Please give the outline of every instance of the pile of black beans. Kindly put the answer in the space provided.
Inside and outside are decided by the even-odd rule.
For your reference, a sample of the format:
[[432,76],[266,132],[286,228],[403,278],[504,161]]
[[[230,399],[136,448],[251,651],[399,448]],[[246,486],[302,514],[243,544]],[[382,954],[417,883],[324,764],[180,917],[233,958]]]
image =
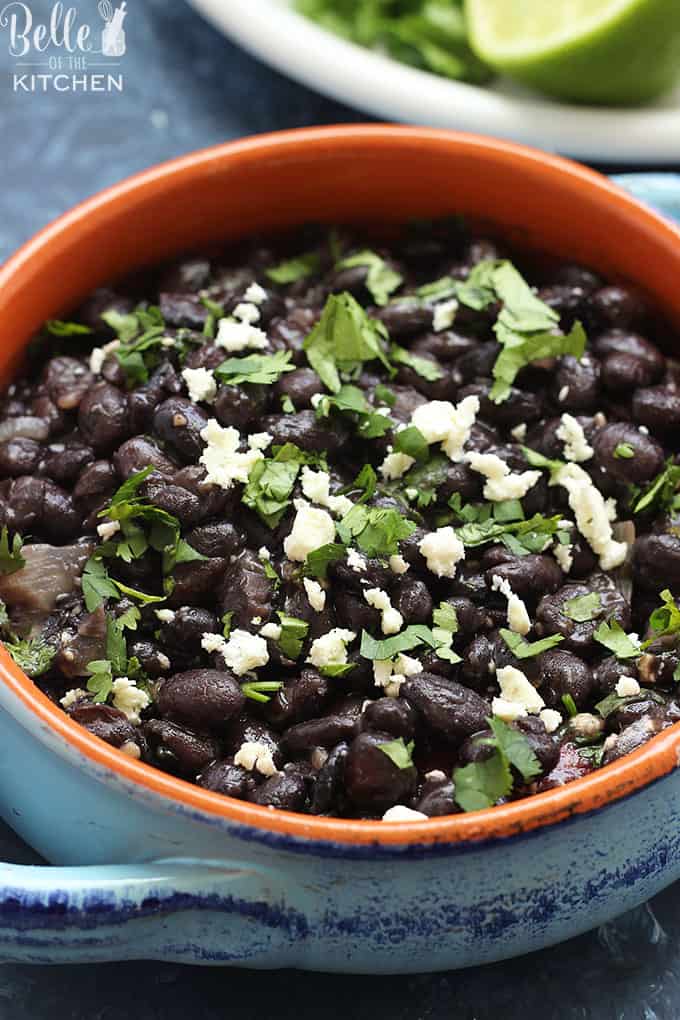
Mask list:
[[[631,287],[605,281],[589,268],[509,253],[492,238],[470,236],[458,222],[414,226],[388,239],[308,228],[292,238],[247,243],[224,254],[186,257],[170,267],[95,292],[71,317],[90,332],[42,333],[26,370],[0,397],[0,527],[49,553],[50,575],[24,584],[27,568],[0,576],[0,597],[7,607],[6,643],[29,638],[48,643],[55,655],[34,681],[80,725],[122,752],[217,793],[291,811],[351,818],[379,818],[396,804],[433,817],[458,812],[454,771],[488,759],[492,701],[500,695],[496,673],[508,664],[520,669],[560,721],[549,726],[535,711],[506,722],[524,737],[540,768],[529,782],[514,770],[513,790],[499,800],[517,799],[564,784],[629,753],[680,718],[676,690],[680,653],[675,635],[664,634],[634,657],[618,658],[593,637],[599,623],[613,620],[643,643],[662,588],[680,596],[680,512],[673,509],[673,487],[636,514],[633,503],[675,459],[680,429],[680,367],[661,352],[672,347],[672,333]],[[302,348],[331,294],[347,292],[387,328],[388,338],[442,370],[433,382],[405,363],[391,376],[378,361],[365,361],[351,381],[377,406],[376,386],[391,391],[390,417],[405,426],[421,404],[479,396],[480,410],[465,449],[499,455],[515,472],[529,469],[524,446],[551,459],[565,459],[558,433],[564,412],[576,418],[594,452],[582,465],[625,524],[631,555],[615,571],[603,571],[587,540],[573,529],[568,574],[548,546],[522,556],[498,541],[468,549],[453,578],[437,577],[418,548],[424,535],[454,518],[448,502],[457,492],[463,504],[482,504],[484,478],[465,462],[452,462],[427,507],[405,497],[398,484],[384,485],[378,469],[395,434],[364,440],[349,414],[317,415],[318,395],[328,393]],[[327,460],[333,493],[347,492],[366,463],[378,472],[378,486],[366,505],[397,509],[417,527],[398,547],[408,569],[398,574],[383,557],[367,557],[359,571],[342,559],[330,563],[323,610],[311,607],[300,567],[283,553],[296,513],[292,504],[273,529],[241,502],[242,484],[225,489],[205,482],[203,429],[212,417],[245,435],[262,432]],[[446,276],[462,282],[482,260],[510,257],[567,330],[582,321],[589,340],[585,356],[550,358],[522,369],[504,402],[488,398],[499,345],[492,330],[499,307],[459,308],[450,327],[434,331],[432,302],[413,298],[417,288]],[[82,592],[82,566],[101,542],[101,513],[125,480],[152,466],[137,496],[179,519],[182,538],[205,558],[175,566],[168,586],[158,551],[107,562],[110,575],[124,585],[166,600],[143,604],[124,593],[88,612]],[[267,293],[258,306],[270,353],[290,351],[294,368],[272,384],[220,384],[213,403],[190,400],[182,369],[215,368],[231,355],[213,343],[215,318],[232,314],[254,282]],[[388,696],[358,646],[362,631],[380,638],[380,613],[362,597],[368,587],[385,591],[407,625],[432,625],[433,611],[444,602],[456,609],[455,664],[425,645],[408,651],[422,666]],[[282,612],[309,625],[299,657],[293,662],[268,638],[269,662],[249,676],[237,676],[202,643],[228,626],[256,633]],[[128,656],[137,659],[147,702],[136,715],[89,691],[90,662],[106,658],[107,617],[118,619],[136,605],[141,618],[126,633]],[[110,313],[133,315],[141,303],[159,307],[169,344],[158,349],[145,381],[135,381],[109,344],[118,336]],[[517,659],[499,631],[508,626],[506,597],[491,585],[499,575],[526,605],[532,626],[527,642],[561,634],[561,643],[537,655]],[[355,632],[344,676],[326,676],[307,661],[312,642],[336,627]],[[338,249],[348,255],[369,248],[404,279],[386,303],[377,305],[367,284],[368,266],[338,267]],[[565,492],[544,474],[521,501],[525,516],[559,514],[573,521]],[[605,616],[579,623],[564,613],[567,600],[598,591]],[[267,272],[303,252],[313,268],[287,283],[275,282]],[[276,681],[279,687],[257,701],[243,691],[247,680]],[[383,748],[396,742],[407,749],[408,763],[395,761]],[[91,348],[105,348],[100,364],[91,363]],[[256,745],[249,762],[243,745]],[[595,708],[610,697],[608,712]]]

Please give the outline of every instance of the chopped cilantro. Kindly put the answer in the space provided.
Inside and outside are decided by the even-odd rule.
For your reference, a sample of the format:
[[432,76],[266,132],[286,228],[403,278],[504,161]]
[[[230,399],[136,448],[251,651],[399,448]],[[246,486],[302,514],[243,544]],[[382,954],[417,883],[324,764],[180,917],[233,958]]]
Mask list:
[[652,636],[641,645],[642,649],[646,648],[660,637],[669,636],[680,633],[680,609],[669,590],[665,589],[660,594],[663,605],[654,610],[649,618],[649,626],[653,632]]
[[280,587],[281,579],[272,565],[270,560],[260,556],[260,561],[264,571],[265,577],[273,582],[274,591]]
[[23,545],[23,540],[19,534],[15,533],[10,544],[8,528],[5,525],[0,533],[0,576],[11,574],[21,569],[25,564],[25,560],[21,553]]
[[493,517],[497,522],[502,523],[521,521],[525,518],[524,511],[520,500],[516,499],[499,501],[494,502],[492,508]]
[[558,460],[548,458],[538,452],[531,449],[523,445],[521,449],[530,467],[549,470],[551,474],[551,481],[555,479],[555,475],[565,467],[565,462]]
[[425,301],[434,302],[445,300],[457,296],[459,284],[455,279],[449,276],[445,276],[437,280],[419,287],[416,292],[417,297]]
[[394,437],[393,446],[394,451],[408,455],[417,461],[426,461],[429,454],[429,447],[427,442],[421,432],[414,426],[410,426],[395,433]]
[[635,658],[641,654],[641,648],[625,632],[617,621],[613,619],[608,623],[604,621],[597,628],[593,636],[598,642],[608,649],[619,659]]
[[434,649],[437,643],[432,630],[425,625],[416,624],[407,626],[400,634],[382,640],[374,638],[364,630],[361,639],[360,654],[364,658],[376,661],[381,661],[392,658],[401,652],[407,651],[425,643]]
[[529,782],[541,774],[541,766],[526,736],[520,731],[513,728],[499,718],[494,717],[487,720],[493,733],[496,747],[521,774],[525,782]]
[[280,285],[288,285],[313,275],[320,270],[320,255],[315,252],[309,252],[280,262],[277,266],[266,269],[267,278]]
[[333,294],[329,296],[319,321],[303,344],[309,363],[329,390],[337,394],[341,388],[340,372],[354,372],[363,362],[378,359],[390,371],[390,366],[383,347],[387,337],[387,331],[382,323],[369,317],[359,303],[348,292],[337,295]]
[[245,696],[251,700],[262,703],[268,703],[271,699],[270,695],[279,691],[283,686],[282,681],[249,681],[240,684],[241,690]]
[[352,671],[356,667],[355,663],[332,663],[319,667],[319,672],[324,676],[330,678],[336,678],[341,677]]
[[508,629],[502,628],[499,632],[508,647],[515,657],[519,659],[523,659],[537,656],[561,643],[564,639],[562,635],[555,634],[534,642],[528,642],[520,635]]
[[490,508],[482,508],[476,519],[472,519],[474,512],[470,507],[461,507],[460,497],[457,492],[451,499],[449,504],[456,513],[467,522],[455,530],[456,534],[466,547],[475,547],[500,540],[512,552],[517,555],[542,552],[559,527],[560,515],[547,518],[537,513],[530,520],[504,521],[495,520],[488,516],[491,512]]
[[361,498],[362,502],[370,499],[374,496],[377,486],[377,476],[373,467],[369,464],[365,464],[357,476],[352,483],[350,489],[358,488],[364,490],[364,494]]
[[277,612],[281,626],[281,633],[277,643],[282,653],[289,659],[294,660],[298,658],[301,652],[305,638],[309,629],[309,625],[306,621],[288,615],[282,612]]
[[622,697],[613,692],[595,705],[595,709],[604,720],[611,714],[626,705],[639,700],[644,696],[648,696],[653,692],[641,691],[641,694]]
[[632,459],[635,455],[634,448],[628,443],[620,443],[615,447],[614,456],[617,459]]
[[602,611],[602,605],[599,593],[592,592],[585,595],[575,597],[565,602],[563,611],[565,616],[576,622],[585,622],[590,621],[597,617]]
[[397,739],[377,745],[382,752],[389,757],[394,764],[401,770],[412,769],[413,765],[412,753],[414,748],[414,741],[410,741],[407,745],[402,737]]
[[466,812],[479,810],[491,807],[512,791],[513,782],[510,764],[503,754],[497,751],[487,759],[454,769],[453,776],[456,803]]
[[578,755],[593,765],[593,768],[599,768],[602,764],[603,757],[605,753],[603,743],[593,746],[577,747]]
[[435,454],[427,463],[415,465],[400,482],[407,488],[417,492],[416,505],[420,510],[426,508],[435,502],[438,488],[446,482],[451,465],[450,459],[440,454]]
[[246,383],[251,384],[272,385],[284,374],[295,370],[295,366],[291,362],[292,355],[291,351],[278,351],[273,354],[253,354],[242,357],[230,358],[224,361],[214,370],[214,374],[222,383],[233,385]]
[[677,489],[680,484],[680,465],[675,464],[670,457],[666,462],[664,470],[648,485],[643,489],[632,487],[632,494],[633,512],[638,513],[652,509],[660,511],[676,508],[678,499]]
[[570,718],[572,718],[578,714],[578,709],[572,695],[568,693],[562,695],[562,702]]
[[120,597],[118,588],[109,576],[107,569],[102,560],[90,557],[86,563],[82,577],[82,590],[86,607],[89,612],[93,612],[109,598],[116,599]]
[[369,508],[361,504],[356,504],[337,525],[338,535],[347,546],[355,542],[360,550],[370,557],[389,556],[398,553],[398,542],[408,537],[415,531],[417,526],[414,522],[404,518],[399,511],[387,508]]
[[53,319],[49,320],[45,323],[45,329],[52,335],[59,337],[66,337],[91,334],[94,331],[89,327],[83,324]]
[[0,634],[8,628],[9,624],[9,617],[5,603],[0,598]]
[[435,627],[448,631],[452,634],[457,633],[459,628],[456,610],[454,606],[447,602],[440,602],[439,607],[433,610],[433,620]]
[[129,387],[148,382],[150,370],[158,365],[162,357],[163,340],[166,332],[163,318],[158,307],[139,304],[133,313],[119,313],[113,308],[102,313],[101,317],[115,332],[120,344],[115,352],[115,356],[126,375]]
[[438,364],[424,357],[415,354],[410,351],[394,344],[390,348],[390,358],[393,363],[406,366],[411,368],[423,379],[433,382],[443,378],[444,372]]
[[336,264],[336,269],[347,269],[357,267],[366,267],[368,271],[365,284],[376,305],[383,306],[387,304],[390,296],[403,283],[403,277],[396,271],[380,256],[374,252],[366,250],[342,259]]
[[389,416],[378,413],[368,402],[362,390],[355,386],[346,384],[341,386],[338,392],[332,396],[324,396],[318,403],[316,409],[317,417],[321,418],[329,416],[331,408],[336,408],[340,412],[354,416],[359,433],[365,438],[375,438],[383,435],[392,427],[393,423]]
[[283,515],[291,502],[291,495],[301,467],[309,458],[293,443],[286,443],[277,449],[273,457],[260,459],[254,464],[249,474],[248,481],[242,493],[242,503],[254,510],[271,529],[277,527]]
[[40,636],[23,639],[5,640],[4,646],[19,668],[31,678],[36,678],[47,672],[50,668],[57,652],[57,649]]
[[374,393],[375,399],[382,404],[391,408],[396,402],[396,396],[393,391],[383,384],[378,384],[375,388]]
[[290,413],[292,414],[297,413],[295,407],[289,395],[285,393],[281,398],[281,405],[283,413]]
[[345,545],[338,543],[329,543],[309,553],[306,559],[303,570],[305,576],[312,577],[319,579],[326,579],[328,566],[332,563],[342,559],[346,556],[347,550]]

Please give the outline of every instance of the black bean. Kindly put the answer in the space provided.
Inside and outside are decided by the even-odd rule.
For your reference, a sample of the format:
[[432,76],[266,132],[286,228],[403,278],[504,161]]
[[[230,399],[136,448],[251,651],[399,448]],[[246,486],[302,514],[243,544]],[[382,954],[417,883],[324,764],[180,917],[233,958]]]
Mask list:
[[401,687],[400,694],[410,704],[414,707],[432,729],[443,736],[448,742],[458,743],[471,734],[483,728],[489,712],[489,704],[473,691],[454,681],[449,681],[428,673],[422,673],[415,678],[407,680]]
[[96,736],[115,747],[120,748],[129,743],[136,745],[141,750],[143,743],[140,734],[121,711],[111,706],[89,702],[77,702],[69,711],[70,717]]
[[143,488],[144,497],[156,506],[177,517],[181,524],[187,528],[197,524],[203,518],[204,510],[199,497],[181,486],[170,484],[166,481],[157,481],[152,476]]
[[377,587],[385,589],[394,581],[394,574],[382,560],[362,556],[363,564],[359,569],[349,565],[346,558],[333,562],[329,568],[329,574],[333,582],[339,587],[349,588],[360,593],[369,588]]
[[209,280],[210,272],[210,261],[202,257],[189,257],[177,262],[164,273],[159,289],[163,292],[197,292],[206,286]]
[[680,425],[680,393],[673,388],[665,386],[655,386],[638,389],[633,396],[632,409],[633,419],[637,422],[657,431],[662,432]]
[[589,293],[602,287],[602,280],[593,272],[590,269],[574,264],[567,263],[558,267],[552,276],[555,283],[563,285],[578,287]]
[[655,381],[662,376],[666,366],[666,358],[652,342],[639,334],[624,330],[612,329],[595,338],[592,342],[592,350],[598,358],[605,358],[613,354],[625,354],[644,361],[653,375],[651,381]]
[[205,482],[206,470],[202,465],[189,465],[178,470],[174,477],[174,484],[184,489],[200,498],[202,510],[202,521],[224,513],[228,504],[238,505],[238,494],[234,488],[229,494],[216,485]]
[[493,425],[509,428],[538,419],[542,416],[544,408],[543,395],[537,391],[530,392],[513,386],[505,400],[501,403],[496,404],[488,397],[489,385],[485,382],[476,382],[461,389],[458,395],[460,399],[470,395],[477,395],[480,400],[480,416]]
[[384,810],[395,804],[408,802],[415,791],[417,776],[415,767],[399,768],[380,746],[391,742],[395,739],[390,733],[364,732],[355,737],[350,745],[345,767],[345,783],[347,795],[351,802],[361,809],[368,809],[375,812]]
[[448,776],[436,779],[427,777],[419,800],[416,805],[416,809],[429,817],[439,817],[458,812],[459,809],[455,802],[455,788],[453,782]]
[[114,311],[122,315],[131,313],[134,309],[135,303],[132,299],[119,293],[108,287],[103,287],[95,290],[80,307],[76,316],[77,320],[90,327],[98,334],[110,339],[114,336],[114,331],[101,317],[104,312]]
[[211,763],[197,776],[196,781],[199,786],[214,792],[240,799],[247,799],[248,795],[252,793],[256,787],[256,782],[252,774],[240,766],[236,765],[229,760],[219,760]]
[[224,577],[223,584],[217,593],[222,613],[233,612],[232,626],[247,629],[251,629],[251,619],[259,617],[263,624],[269,620],[272,612],[272,601],[273,588],[271,580],[266,576],[264,567],[255,553],[250,550],[246,550],[232,561]]
[[94,454],[91,448],[80,441],[76,436],[63,442],[54,442],[45,449],[40,464],[40,473],[61,484],[74,482],[85,468],[94,461]]
[[568,354],[560,359],[551,392],[560,412],[567,411],[573,413],[596,411],[600,393],[600,367],[598,362],[585,354],[580,360]]
[[343,807],[344,797],[344,775],[349,746],[346,742],[342,742],[332,749],[318,773],[310,806],[310,813],[318,815],[330,813],[334,808],[337,812]]
[[377,310],[376,317],[385,325],[390,336],[397,339],[416,335],[432,328],[433,320],[433,307],[418,301],[406,298],[393,301],[386,306]]
[[[564,638],[561,648],[587,657],[592,655],[603,647],[594,640],[594,633],[602,620],[616,620],[625,631],[630,625],[630,606],[619,590],[607,576],[602,574],[595,574],[585,583],[570,583],[565,585],[555,593],[544,596],[538,604],[536,615],[536,632],[541,635],[552,634],[561,634]],[[600,608],[597,614],[592,620],[577,623],[566,614],[566,603],[572,599],[588,594],[595,591],[600,595]]]
[[569,652],[558,649],[553,649],[541,654],[540,661],[541,694],[548,706],[564,711],[563,696],[570,695],[579,709],[585,709],[596,687],[596,680],[592,669],[584,660]]
[[531,554],[509,558],[504,562],[487,570],[485,576],[487,583],[491,588],[495,574],[508,582],[513,591],[522,598],[529,597],[537,597],[543,593],[551,593],[557,591],[563,581],[563,573],[553,557],[540,554]]
[[82,362],[73,357],[62,356],[50,359],[45,372],[45,382],[50,399],[61,410],[72,410],[78,407],[84,396],[93,385],[95,380],[93,375]]
[[641,691],[639,698],[621,705],[613,711],[608,714],[605,723],[608,733],[619,733],[637,720],[645,717],[663,722],[664,716],[664,706],[660,704],[653,698],[648,696],[645,691]]
[[388,388],[391,394],[394,399],[394,403],[390,409],[390,417],[398,422],[409,423],[415,409],[426,402],[425,396],[416,389],[412,387],[404,387],[390,384]]
[[71,494],[50,481],[45,481],[44,486],[42,514],[42,526],[48,537],[60,542],[64,542],[77,538],[80,532],[82,523],[82,516],[75,506]]
[[231,385],[221,385],[215,401],[215,416],[223,426],[232,426],[242,429],[260,417],[264,413],[268,400],[268,394],[265,387],[258,385],[251,385],[247,387]]
[[201,525],[193,529],[186,537],[189,544],[201,554],[210,557],[230,557],[242,549],[245,538],[242,532],[233,522],[226,521],[216,521]]
[[228,565],[228,561],[222,558],[215,558],[202,561],[192,561],[178,564],[174,569],[171,576],[174,586],[168,598],[168,606],[175,607],[189,605],[214,604],[215,592],[223,582]]
[[293,443],[306,452],[320,452],[325,450],[330,454],[337,454],[349,440],[349,432],[347,426],[338,418],[318,420],[313,410],[304,410],[295,414],[271,415],[262,419],[261,430],[272,434],[274,444]]
[[645,307],[639,296],[628,288],[617,285],[608,285],[594,292],[589,299],[589,307],[592,318],[603,328],[629,329],[640,323],[645,317]]
[[0,444],[0,476],[13,477],[32,474],[37,468],[41,458],[42,450],[41,444],[29,438],[17,437]]
[[648,652],[641,656],[638,662],[638,667],[640,682],[646,685],[655,685],[661,687],[672,688],[676,681],[675,676],[677,670],[680,665],[680,653],[678,649],[656,652],[653,645]]
[[408,741],[414,737],[417,719],[415,711],[408,702],[400,698],[383,697],[369,703],[364,710],[361,724],[363,730],[383,731],[391,734],[397,738],[401,737]]
[[372,632],[379,630],[381,617],[378,610],[370,606],[362,596],[349,591],[337,591],[335,598],[335,608],[338,620],[341,627],[361,633],[362,629]]
[[676,591],[680,586],[680,538],[670,534],[655,535],[647,534],[637,538],[633,547],[633,571],[635,583],[646,590],[657,592],[664,586]]
[[282,745],[288,754],[297,754],[312,750],[316,747],[332,747],[341,742],[351,740],[358,730],[361,711],[361,699],[348,699],[339,710],[318,718],[290,726],[282,736]]
[[487,377],[491,375],[493,367],[500,351],[500,344],[494,340],[476,344],[458,357],[455,364],[454,373],[460,383],[468,383],[480,377]]
[[251,799],[254,803],[264,806],[290,811],[300,811],[304,810],[307,800],[306,782],[303,776],[298,773],[291,773],[281,772],[267,779],[252,792]]
[[406,624],[427,622],[432,617],[433,603],[432,598],[426,584],[419,579],[406,576],[399,582],[392,596],[393,605],[401,614]]
[[283,375],[276,384],[275,389],[278,394],[289,398],[296,410],[310,408],[312,397],[324,392],[324,387],[315,371],[303,367]]
[[198,734],[167,720],[151,719],[144,726],[144,733],[152,750],[155,759],[159,766],[166,770],[190,778],[194,778],[205,769],[208,764],[219,757],[219,743],[211,737]]
[[528,716],[517,720],[510,726],[523,734],[531,750],[537,758],[543,774],[549,773],[556,765],[559,759],[559,744],[546,730],[542,721],[536,717]]
[[61,434],[67,426],[67,417],[66,412],[60,410],[47,395],[37,397],[31,402],[30,409],[30,413],[38,418],[43,419],[47,422],[50,436],[55,436]]
[[556,283],[538,289],[538,297],[560,315],[560,325],[563,330],[569,331],[576,320],[584,317],[587,293],[581,286],[564,283]]
[[222,732],[225,724],[243,708],[245,699],[238,682],[231,673],[208,669],[196,669],[173,675],[166,679],[161,686],[156,699],[158,709],[161,715],[199,731],[206,730]]
[[617,735],[615,741],[606,748],[602,761],[604,766],[636,750],[658,733],[663,727],[663,722],[655,716],[646,716],[634,722]]
[[430,354],[441,362],[452,362],[475,347],[477,342],[473,338],[457,333],[452,330],[445,330],[437,333],[427,333],[416,340],[409,348],[416,354]]
[[[608,425],[598,431],[593,441],[596,464],[612,477],[624,483],[639,485],[652,479],[662,470],[664,463],[664,451],[662,446],[650,436],[642,433],[635,426],[620,422]],[[621,456],[622,451],[627,455]]]
[[101,382],[90,388],[81,401],[79,406],[78,421],[80,430],[87,443],[97,452],[107,452],[119,445],[130,433],[130,423],[127,396],[117,388],[105,382]]
[[625,353],[612,353],[604,358],[601,364],[601,376],[603,384],[608,390],[616,392],[631,390],[651,385],[654,381],[657,374],[648,361],[634,355]]
[[283,762],[283,758],[280,747],[280,738],[274,731],[262,721],[250,717],[244,711],[230,722],[224,745],[235,755],[243,743],[258,743],[264,745],[271,753],[275,766],[279,769]]
[[107,460],[98,460],[88,466],[82,471],[74,488],[73,494],[76,502],[87,507],[97,506],[106,501],[107,497],[111,495],[118,484],[118,477],[112,464]]
[[205,411],[186,398],[180,397],[170,397],[156,408],[153,419],[153,428],[156,435],[170,446],[168,447],[186,462],[196,462],[200,456],[204,445],[200,435],[208,420]]
[[166,324],[177,327],[186,327],[201,330],[208,316],[208,310],[197,295],[189,293],[163,293],[159,294],[159,303],[161,314]]
[[303,669],[299,676],[286,681],[280,690],[274,694],[270,701],[264,708],[264,716],[273,727],[282,728],[320,715],[331,694],[331,685],[328,679],[322,676],[315,669]]
[[142,435],[137,435],[125,442],[114,452],[113,461],[120,476],[125,479],[149,466],[154,467],[154,472],[165,478],[171,478],[177,469],[176,465],[166,456],[154,442]]
[[193,606],[183,606],[175,610],[171,620],[161,622],[159,638],[163,648],[167,650],[174,665],[178,663],[187,664],[196,658],[201,652],[201,641],[204,634],[209,633],[218,633],[221,629],[215,615],[207,609]]

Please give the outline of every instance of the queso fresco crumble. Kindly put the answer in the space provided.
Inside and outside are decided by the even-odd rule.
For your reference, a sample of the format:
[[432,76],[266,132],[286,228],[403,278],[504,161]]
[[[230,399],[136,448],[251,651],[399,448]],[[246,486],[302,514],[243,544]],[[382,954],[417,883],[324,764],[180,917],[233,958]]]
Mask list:
[[198,255],[116,287],[97,290],[69,320],[46,322],[25,373],[0,399],[0,636],[14,661],[76,722],[121,752],[219,793],[275,808],[339,817],[413,820],[488,807],[563,785],[632,751],[680,718],[680,493],[680,368],[661,353],[669,332],[635,292],[575,265],[529,259],[450,221],[413,226],[390,238],[307,228],[295,237],[245,243],[219,257]]

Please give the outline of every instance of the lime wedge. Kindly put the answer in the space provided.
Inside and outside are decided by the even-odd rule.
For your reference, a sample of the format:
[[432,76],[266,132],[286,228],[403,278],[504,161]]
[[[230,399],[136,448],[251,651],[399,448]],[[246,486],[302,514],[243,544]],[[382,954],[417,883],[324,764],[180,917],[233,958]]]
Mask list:
[[572,101],[624,105],[648,101],[670,88],[680,75],[680,0],[466,0],[466,13],[472,49],[494,69],[549,94]]

